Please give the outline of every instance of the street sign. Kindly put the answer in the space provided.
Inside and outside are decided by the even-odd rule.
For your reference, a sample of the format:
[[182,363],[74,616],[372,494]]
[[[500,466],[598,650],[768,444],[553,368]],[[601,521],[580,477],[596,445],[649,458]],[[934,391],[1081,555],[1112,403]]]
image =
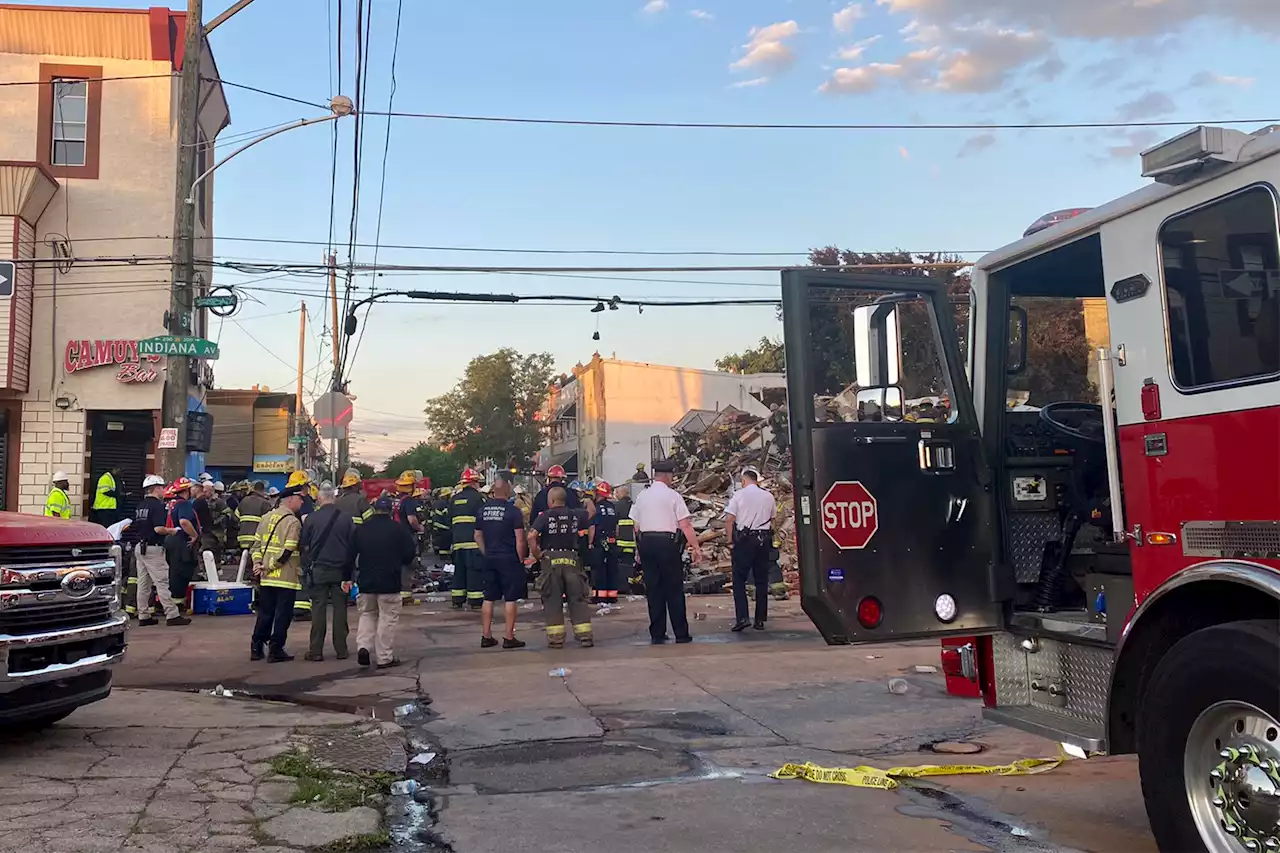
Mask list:
[[226,295],[218,295],[200,296],[195,299],[195,307],[200,308],[209,308],[234,307],[237,303],[237,299],[234,294],[228,294]]
[[353,418],[353,403],[351,398],[340,392],[330,392],[318,397],[315,402],[313,414],[322,439],[344,439],[348,437],[348,428]]
[[200,358],[215,360],[219,357],[219,349],[216,343],[200,338],[176,336],[159,336],[138,341],[138,351],[140,355],[155,355]]
[[177,449],[178,431],[176,428],[162,428],[160,434],[158,445],[159,449]]
[[821,500],[820,508],[823,531],[840,550],[859,550],[865,548],[878,529],[878,512],[876,499],[859,481],[840,481],[833,484]]
[[289,444],[294,445],[301,445],[305,446],[308,442],[308,437],[304,435],[297,436],[293,436],[289,438]]
[[16,265],[14,261],[8,260],[4,260],[0,262],[0,298],[7,298],[12,297],[14,290],[16,279]]

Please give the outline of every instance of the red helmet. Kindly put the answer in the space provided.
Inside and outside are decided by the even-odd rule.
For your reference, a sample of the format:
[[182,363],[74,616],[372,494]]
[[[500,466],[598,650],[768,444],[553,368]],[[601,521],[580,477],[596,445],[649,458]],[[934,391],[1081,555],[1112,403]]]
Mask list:
[[565,469],[559,465],[552,465],[547,471],[547,477],[552,480],[561,479],[565,479],[566,475]]
[[607,481],[600,481],[596,483],[594,490],[597,496],[602,499],[610,499],[612,492],[612,487]]
[[184,476],[178,478],[170,485],[169,490],[176,494],[182,491],[192,489],[194,485],[193,481]]
[[480,475],[475,469],[468,467],[463,470],[460,478],[460,482],[465,483],[473,483],[481,481],[482,477]]

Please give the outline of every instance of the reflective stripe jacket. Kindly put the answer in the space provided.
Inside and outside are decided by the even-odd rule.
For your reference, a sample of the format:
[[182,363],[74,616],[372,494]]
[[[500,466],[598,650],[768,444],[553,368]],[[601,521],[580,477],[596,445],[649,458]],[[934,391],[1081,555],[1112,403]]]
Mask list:
[[619,518],[617,521],[616,532],[616,543],[619,550],[626,553],[634,553],[636,548],[635,533],[635,522],[629,518]]
[[112,509],[117,508],[117,498],[113,496],[117,487],[114,478],[110,472],[104,472],[98,481],[92,506],[93,510]]
[[[270,512],[259,526],[252,548],[252,559],[255,565],[264,566],[260,581],[262,586],[301,589],[300,576],[301,572],[299,546],[301,523],[297,516],[284,507],[278,507]],[[285,551],[290,551],[290,556],[281,566],[278,562]]]
[[72,514],[72,507],[69,497],[65,491],[55,485],[48,495],[44,508],[44,516],[49,517],[70,518]]
[[271,510],[270,504],[265,497],[257,493],[251,493],[239,502],[236,512],[236,516],[239,522],[238,533],[238,542],[241,548],[247,548],[252,546],[260,522]]
[[335,501],[336,506],[349,517],[357,525],[363,524],[373,512],[361,486],[345,488]]
[[478,549],[478,544],[474,541],[477,517],[487,499],[476,489],[469,486],[453,495],[450,507],[451,541],[453,550]]

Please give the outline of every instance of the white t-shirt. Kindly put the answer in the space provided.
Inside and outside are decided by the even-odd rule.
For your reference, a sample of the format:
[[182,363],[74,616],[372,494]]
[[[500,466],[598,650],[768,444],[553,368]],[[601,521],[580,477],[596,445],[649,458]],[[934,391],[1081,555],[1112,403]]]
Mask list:
[[655,481],[640,495],[636,498],[631,510],[630,517],[635,523],[636,528],[642,533],[676,533],[680,521],[690,516],[686,503],[680,495],[664,483]]
[[740,529],[757,530],[768,530],[776,513],[776,501],[769,492],[752,483],[734,494],[725,509],[725,513],[733,515],[736,519],[735,526]]

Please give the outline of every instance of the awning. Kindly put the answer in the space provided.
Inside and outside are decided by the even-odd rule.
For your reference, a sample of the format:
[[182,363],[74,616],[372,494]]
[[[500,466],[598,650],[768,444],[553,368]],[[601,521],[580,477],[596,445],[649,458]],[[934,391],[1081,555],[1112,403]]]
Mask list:
[[549,457],[546,463],[546,470],[558,464],[564,468],[567,474],[578,474],[578,454],[576,450]]

